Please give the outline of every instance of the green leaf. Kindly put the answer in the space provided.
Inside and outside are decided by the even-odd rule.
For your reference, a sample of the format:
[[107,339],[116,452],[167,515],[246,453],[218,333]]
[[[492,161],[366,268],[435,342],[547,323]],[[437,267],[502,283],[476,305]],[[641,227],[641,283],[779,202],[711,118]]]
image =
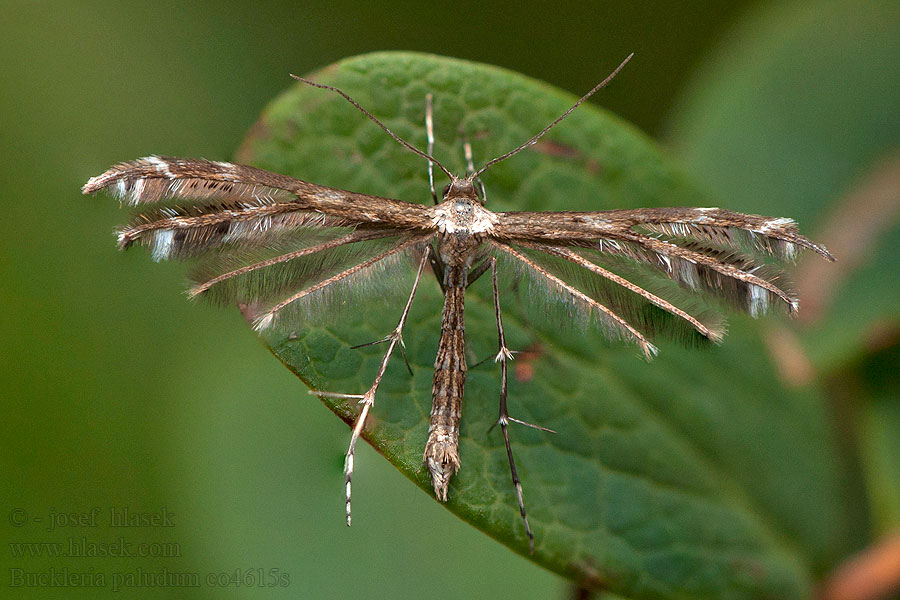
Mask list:
[[[636,598],[800,598],[808,596],[815,576],[857,544],[863,518],[842,489],[849,470],[842,462],[817,389],[783,389],[749,320],[736,319],[725,345],[703,353],[663,344],[660,358],[647,364],[635,348],[605,342],[601,335],[535,310],[525,289],[501,297],[510,347],[536,350],[513,363],[510,396],[512,416],[559,431],[556,436],[520,426],[510,431],[536,542],[534,561],[581,584]],[[502,69],[426,55],[382,52],[345,60],[312,75],[319,82],[339,86],[414,145],[425,148],[423,118],[426,93],[434,93],[438,158],[454,171],[464,171],[461,130],[472,141],[477,164],[511,149],[541,129],[574,102],[571,95]],[[641,133],[607,113],[585,105],[550,133],[546,142],[490,169],[484,177],[490,209],[550,210],[710,204]],[[298,84],[272,102],[238,154],[240,160],[316,183],[430,204],[425,161],[402,148],[338,96]],[[447,509],[525,556],[528,546],[519,515],[500,431],[487,432],[498,414],[499,368],[490,361],[469,371],[460,437],[462,468],[451,484]],[[422,462],[430,410],[432,367],[438,339],[442,296],[432,277],[421,284],[404,334],[412,377],[398,356],[389,365],[364,438],[429,495],[432,486]],[[303,328],[265,338],[274,353],[312,389],[361,394],[370,385],[384,348],[377,346],[351,350],[350,346],[379,339],[395,327],[409,283],[405,283],[394,306],[367,301],[347,307],[336,322],[306,322]],[[495,354],[497,345],[489,282],[483,277],[467,293],[466,326],[468,349],[478,359]],[[354,402],[325,400],[331,409],[349,424],[359,411]]]
[[672,140],[689,169],[716,194],[738,210],[782,214],[798,219],[802,229],[828,246],[839,260],[832,269],[811,272],[817,265],[801,264],[801,327],[797,328],[812,363],[826,371],[859,359],[880,331],[900,329],[900,132],[900,5],[895,2],[838,1],[778,3],[762,7],[738,26],[699,73],[672,119]]
[[859,449],[870,500],[874,529],[878,535],[888,535],[900,529],[900,388],[897,375],[900,362],[900,343],[870,355],[862,364],[856,365],[852,371],[839,374],[840,385],[844,396],[856,401]]

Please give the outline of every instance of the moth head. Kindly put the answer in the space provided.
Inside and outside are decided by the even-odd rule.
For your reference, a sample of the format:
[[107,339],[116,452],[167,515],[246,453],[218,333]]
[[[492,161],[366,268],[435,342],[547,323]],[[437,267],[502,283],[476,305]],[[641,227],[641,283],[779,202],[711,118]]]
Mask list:
[[471,179],[454,178],[443,190],[443,200],[465,200],[473,202],[478,202],[484,204],[477,194],[476,187]]

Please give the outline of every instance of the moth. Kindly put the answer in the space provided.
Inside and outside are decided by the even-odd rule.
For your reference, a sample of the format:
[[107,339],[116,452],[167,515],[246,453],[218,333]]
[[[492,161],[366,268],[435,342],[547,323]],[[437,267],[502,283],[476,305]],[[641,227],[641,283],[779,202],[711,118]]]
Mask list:
[[[415,279],[395,329],[379,341],[387,346],[371,387],[362,395],[315,391],[318,395],[358,400],[361,407],[354,423],[345,461],[346,521],[351,524],[351,487],[355,448],[394,350],[403,348],[402,332],[426,266],[433,272],[444,294],[441,328],[434,366],[430,423],[423,457],[438,500],[447,501],[450,478],[460,469],[458,438],[467,369],[464,310],[466,287],[490,272],[498,345],[495,361],[500,364],[499,425],[502,432],[522,522],[532,551],[534,546],[508,432],[510,422],[551,431],[510,417],[507,400],[508,363],[514,356],[504,336],[497,272],[511,266],[513,278],[523,273],[593,319],[611,336],[635,343],[649,359],[657,351],[651,339],[661,328],[659,314],[668,317],[669,327],[718,343],[725,332],[718,318],[696,313],[632,280],[629,268],[642,269],[661,279],[675,282],[692,293],[716,296],[756,317],[779,304],[795,315],[799,301],[774,261],[792,260],[804,247],[834,261],[827,249],[799,234],[795,221],[711,208],[654,208],[584,212],[491,212],[480,176],[492,166],[528,148],[617,75],[631,56],[551,124],[521,145],[475,169],[470,145],[466,143],[467,174],[455,175],[433,157],[434,134],[430,94],[426,100],[427,151],[420,150],[395,134],[342,90],[295,76],[301,82],[339,94],[400,144],[426,160],[433,204],[418,204],[331,188],[248,166],[204,160],[153,156],[119,164],[91,179],[81,188],[84,194],[105,190],[142,211],[117,233],[121,250],[138,243],[150,246],[154,260],[198,257],[202,260],[189,296],[252,303],[259,308],[253,327],[260,330],[298,320],[297,307],[310,306],[323,297],[378,273],[378,269],[407,257],[416,263]],[[434,188],[434,166],[450,179],[440,198]]]

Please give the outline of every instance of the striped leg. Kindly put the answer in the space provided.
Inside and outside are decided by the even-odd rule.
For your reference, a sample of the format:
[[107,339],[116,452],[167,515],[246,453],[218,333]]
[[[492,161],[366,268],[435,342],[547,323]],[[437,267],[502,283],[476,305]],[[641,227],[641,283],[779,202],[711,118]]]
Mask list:
[[496,423],[500,426],[504,440],[508,456],[512,481],[515,488],[520,512],[529,542],[529,550],[533,555],[534,549],[534,535],[530,528],[525,510],[522,485],[517,473],[508,431],[508,422],[513,422],[551,433],[557,433],[552,430],[515,419],[509,416],[507,403],[508,385],[508,361],[513,358],[513,354],[506,345],[505,336],[502,324],[497,275],[496,258],[490,257],[490,262],[496,322],[498,330],[499,349],[494,362],[500,362],[501,368],[501,381],[499,417]]
[[348,449],[345,459],[346,509],[346,525],[351,526],[351,482],[354,464],[355,447],[363,429],[369,412],[374,403],[375,394],[384,374],[391,355],[397,345],[403,346],[402,331],[406,321],[421,278],[422,272],[431,252],[431,247],[429,243],[425,248],[419,264],[414,283],[409,297],[397,326],[384,340],[388,343],[388,347],[382,360],[376,376],[369,390],[363,394],[345,394],[310,390],[311,394],[319,396],[339,398],[358,399],[362,409],[354,424]]

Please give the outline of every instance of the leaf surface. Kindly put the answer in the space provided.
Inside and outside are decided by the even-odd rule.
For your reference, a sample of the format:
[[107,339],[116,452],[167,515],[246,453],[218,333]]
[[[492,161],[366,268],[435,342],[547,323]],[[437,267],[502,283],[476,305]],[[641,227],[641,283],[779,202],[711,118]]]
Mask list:
[[[518,426],[510,432],[536,542],[534,561],[581,584],[637,598],[801,598],[809,595],[814,577],[857,542],[859,517],[842,494],[846,474],[816,388],[782,388],[749,319],[736,318],[724,345],[704,352],[661,344],[661,357],[647,364],[635,348],[606,342],[598,332],[584,331],[570,319],[535,307],[527,291],[508,284],[501,299],[509,346],[524,351],[511,365],[510,400],[512,416],[559,431],[554,435]],[[340,87],[412,144],[424,149],[424,96],[434,94],[436,157],[457,173],[464,170],[461,131],[472,141],[476,166],[520,144],[572,105],[574,96],[502,69],[421,54],[381,53],[347,59],[312,75],[316,81]],[[639,131],[599,109],[584,105],[536,146],[492,168],[483,177],[491,210],[591,210],[648,206],[713,205]],[[425,161],[402,148],[335,94],[297,84],[271,103],[241,149],[237,160],[320,184],[429,204]],[[398,355],[389,366],[363,437],[426,493],[433,493],[422,459],[431,403],[432,368],[439,334],[442,296],[433,276],[422,281],[404,334],[412,377]],[[520,520],[500,432],[488,430],[497,417],[500,367],[488,361],[468,373],[460,437],[461,470],[451,483],[448,510],[526,556],[529,546]],[[398,277],[394,304],[373,297],[356,301],[328,322],[312,320],[293,330],[268,334],[266,340],[273,352],[312,389],[359,394],[370,386],[384,347],[349,348],[381,338],[395,326],[413,275],[411,264],[408,278]],[[470,365],[496,353],[497,343],[488,276],[468,289],[465,318]],[[323,399],[348,424],[359,411],[354,401]]]

